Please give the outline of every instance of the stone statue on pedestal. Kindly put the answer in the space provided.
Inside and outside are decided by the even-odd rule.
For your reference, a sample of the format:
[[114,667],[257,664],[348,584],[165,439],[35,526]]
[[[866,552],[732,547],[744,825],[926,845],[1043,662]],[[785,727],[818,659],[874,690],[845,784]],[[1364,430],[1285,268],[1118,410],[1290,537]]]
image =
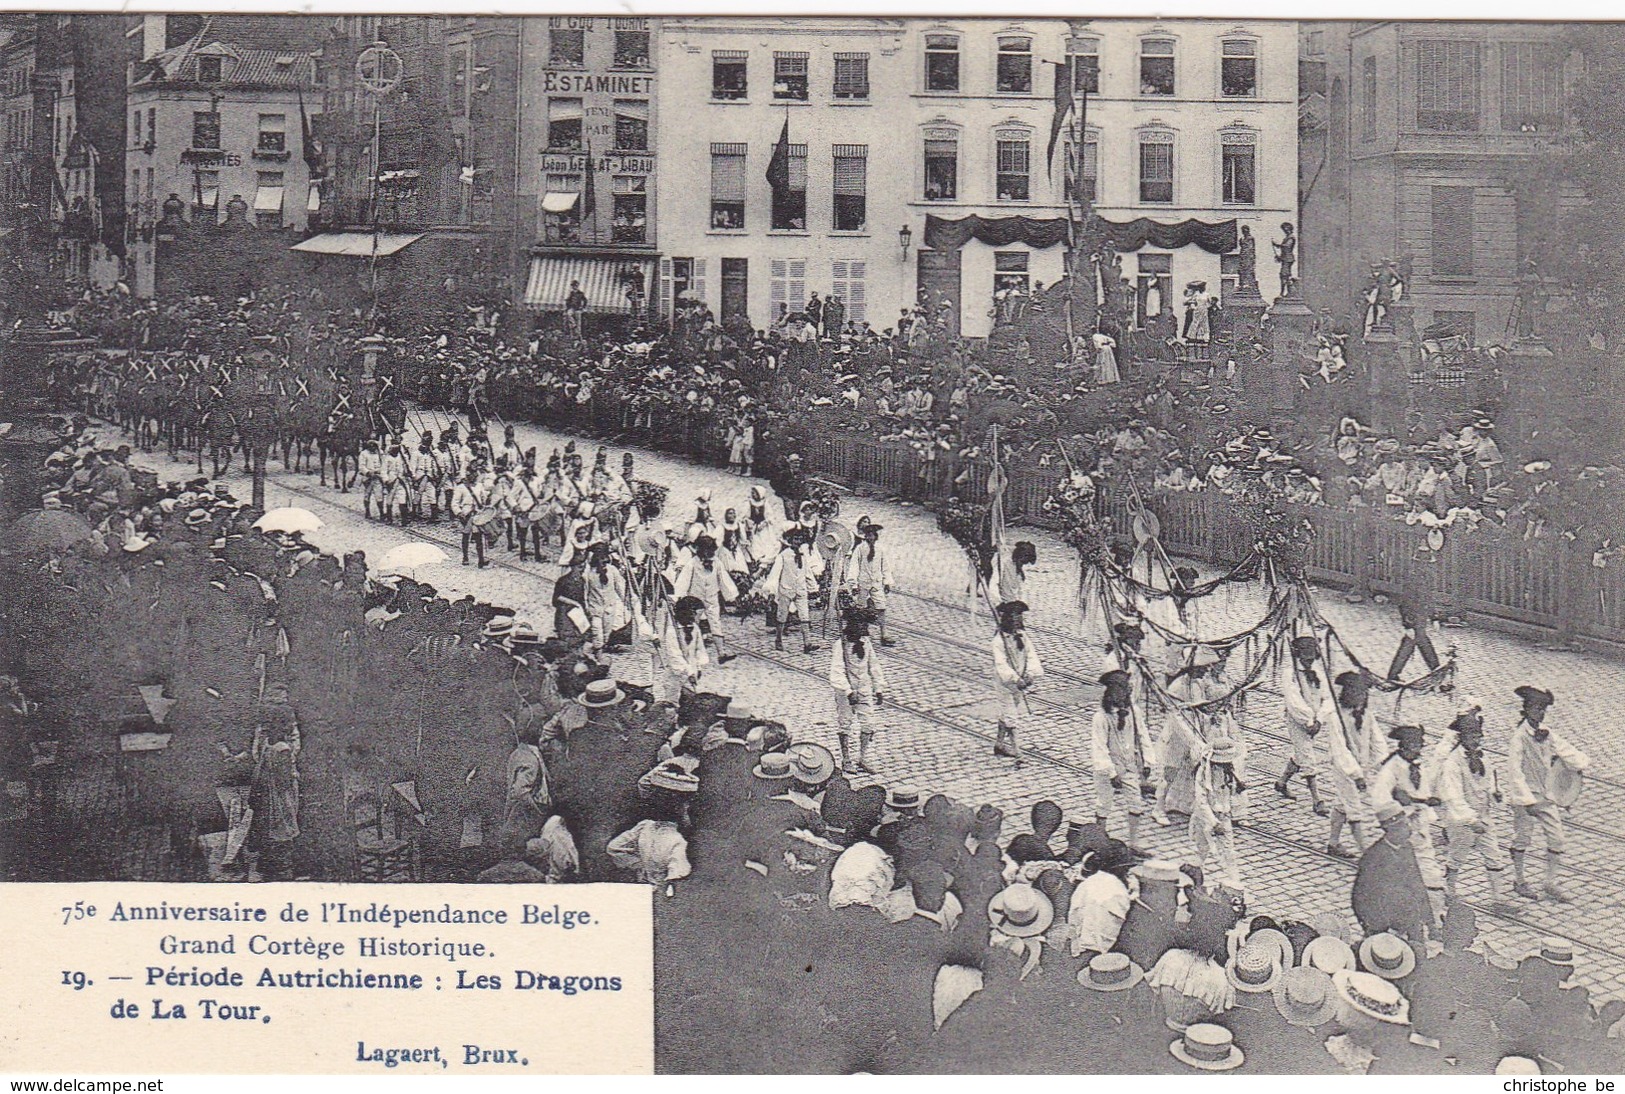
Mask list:
[[1284,238],[1280,241],[1271,243],[1279,267],[1280,297],[1293,297],[1296,283],[1294,275],[1298,242],[1294,226],[1291,222],[1284,222],[1280,225]]
[[1243,225],[1240,229],[1238,244],[1238,274],[1237,295],[1243,297],[1260,297],[1260,291],[1258,286],[1256,264],[1256,241],[1251,232],[1250,227]]

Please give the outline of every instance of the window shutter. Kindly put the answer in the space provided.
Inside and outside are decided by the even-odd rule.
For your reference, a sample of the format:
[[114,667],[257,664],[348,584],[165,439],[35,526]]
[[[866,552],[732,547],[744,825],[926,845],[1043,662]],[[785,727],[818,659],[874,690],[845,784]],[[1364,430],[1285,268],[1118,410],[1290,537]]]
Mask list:
[[833,150],[834,176],[834,194],[845,196],[866,196],[866,167],[867,145],[834,145]]
[[1433,277],[1464,277],[1473,275],[1474,189],[1468,186],[1434,186],[1432,190],[1432,243]]
[[787,263],[783,260],[770,260],[770,322],[777,322],[781,312],[781,306],[788,306],[787,293]]
[[713,201],[740,202],[746,201],[746,144],[712,144],[712,197]]
[[706,293],[706,259],[700,258],[692,259],[691,274],[692,288],[698,299],[705,303],[709,303]]
[[866,320],[866,262],[854,261],[848,265],[848,290],[844,298],[847,316],[851,320],[860,324]]
[[805,192],[807,188],[807,146],[793,144],[788,146],[789,156],[789,187],[790,191]]
[[673,287],[672,274],[672,263],[670,258],[662,258],[659,265],[660,287],[660,314],[669,319],[674,315]]

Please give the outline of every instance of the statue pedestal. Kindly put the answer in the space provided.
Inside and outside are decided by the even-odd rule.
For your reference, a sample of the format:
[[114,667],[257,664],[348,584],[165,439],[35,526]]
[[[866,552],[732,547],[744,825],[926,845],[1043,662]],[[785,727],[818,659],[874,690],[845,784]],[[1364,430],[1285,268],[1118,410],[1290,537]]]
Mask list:
[[1300,364],[1304,358],[1313,358],[1312,337],[1315,315],[1294,290],[1290,295],[1278,297],[1268,310],[1268,329],[1271,366],[1270,370],[1273,378],[1269,408],[1272,416],[1290,415],[1295,411],[1301,389],[1299,382]]

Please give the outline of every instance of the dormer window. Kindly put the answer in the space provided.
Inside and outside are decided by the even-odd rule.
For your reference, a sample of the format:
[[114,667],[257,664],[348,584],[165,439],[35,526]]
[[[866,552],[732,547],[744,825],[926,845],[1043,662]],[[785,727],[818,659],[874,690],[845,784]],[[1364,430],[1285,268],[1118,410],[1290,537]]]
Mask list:
[[222,78],[222,58],[218,56],[200,56],[198,60],[198,78],[201,83],[219,83]]

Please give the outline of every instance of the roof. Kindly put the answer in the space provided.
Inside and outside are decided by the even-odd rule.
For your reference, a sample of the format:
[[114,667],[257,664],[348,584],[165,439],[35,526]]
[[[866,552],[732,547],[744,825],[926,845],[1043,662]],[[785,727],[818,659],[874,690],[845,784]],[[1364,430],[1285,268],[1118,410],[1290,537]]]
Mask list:
[[156,54],[146,62],[147,71],[135,80],[135,85],[199,83],[199,57],[218,56],[222,58],[222,78],[209,86],[221,87],[268,86],[292,89],[311,83],[309,56],[291,49],[282,50],[239,49],[221,41],[200,45],[194,40]]

